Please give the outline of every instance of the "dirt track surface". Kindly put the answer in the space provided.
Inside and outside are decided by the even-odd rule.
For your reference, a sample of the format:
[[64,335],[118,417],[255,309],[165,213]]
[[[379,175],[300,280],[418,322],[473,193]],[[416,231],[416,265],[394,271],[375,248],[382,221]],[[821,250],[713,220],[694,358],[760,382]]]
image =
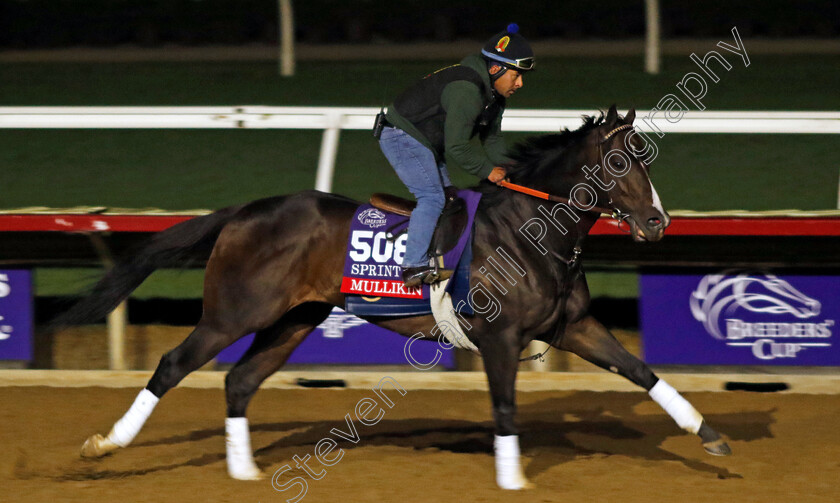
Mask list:
[[[405,397],[390,393],[395,403],[378,425],[367,427],[356,422],[360,440],[356,445],[340,441],[345,456],[318,481],[309,480],[305,503],[332,501],[399,502],[552,502],[607,501],[619,503],[662,501],[695,502],[837,502],[840,498],[837,476],[840,465],[840,395],[751,394],[742,392],[685,394],[712,425],[728,437],[735,455],[723,459],[705,454],[696,436],[685,434],[643,393],[541,392],[519,393],[519,418],[525,473],[537,488],[517,494],[499,490],[494,484],[489,396],[482,392],[408,391]],[[316,443],[334,428],[347,429],[344,418],[361,398],[375,396],[363,390],[264,390],[257,394],[249,411],[257,462],[270,477],[258,482],[237,482],[226,477],[224,459],[224,395],[222,390],[173,389],[163,400],[132,446],[98,461],[80,460],[78,450],[87,435],[107,432],[132,401],[138,390],[93,388],[10,388],[0,388],[0,446],[0,501],[161,502],[283,502],[297,494],[296,488],[281,493],[272,488],[270,475],[297,456],[312,454]],[[296,469],[279,477],[280,484],[303,473]],[[313,459],[310,464],[316,472],[321,465]]]

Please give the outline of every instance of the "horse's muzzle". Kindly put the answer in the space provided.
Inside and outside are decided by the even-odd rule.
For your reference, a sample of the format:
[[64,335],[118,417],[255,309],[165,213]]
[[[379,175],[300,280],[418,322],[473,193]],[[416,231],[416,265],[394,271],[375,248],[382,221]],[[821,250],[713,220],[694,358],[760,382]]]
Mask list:
[[656,211],[656,215],[647,218],[641,226],[635,218],[631,218],[631,232],[634,240],[638,242],[643,242],[648,241],[653,242],[661,240],[664,235],[665,229],[670,225],[671,221],[670,217],[666,211],[663,215]]

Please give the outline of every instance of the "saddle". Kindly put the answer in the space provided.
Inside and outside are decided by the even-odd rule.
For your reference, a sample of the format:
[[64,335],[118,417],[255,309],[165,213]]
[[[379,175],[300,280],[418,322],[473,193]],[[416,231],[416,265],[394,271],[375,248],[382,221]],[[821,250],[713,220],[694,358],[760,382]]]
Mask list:
[[[468,215],[466,205],[463,199],[457,196],[457,189],[453,187],[445,187],[445,204],[436,226],[428,251],[431,256],[442,256],[456,246],[460,237],[466,228],[468,220]],[[376,193],[370,196],[370,204],[381,210],[409,217],[416,206],[416,202],[389,194],[381,193]]]

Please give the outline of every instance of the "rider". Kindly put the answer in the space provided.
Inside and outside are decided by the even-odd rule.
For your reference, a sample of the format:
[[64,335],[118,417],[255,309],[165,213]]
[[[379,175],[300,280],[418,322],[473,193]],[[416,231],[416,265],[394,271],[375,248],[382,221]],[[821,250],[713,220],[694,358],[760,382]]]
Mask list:
[[[406,249],[402,266],[402,277],[405,285],[411,287],[449,277],[452,271],[443,271],[436,277],[427,252],[434,230],[445,203],[444,188],[451,185],[445,163],[446,152],[468,172],[497,184],[504,180],[506,172],[502,165],[508,161],[500,127],[506,99],[523,86],[523,74],[534,68],[534,54],[528,42],[520,35],[516,23],[511,25],[487,41],[479,54],[467,56],[460,63],[432,73],[398,96],[388,110],[386,127],[381,132],[380,147],[402,181],[417,199],[417,205],[410,217]],[[479,137],[483,149],[471,142],[475,135]]]

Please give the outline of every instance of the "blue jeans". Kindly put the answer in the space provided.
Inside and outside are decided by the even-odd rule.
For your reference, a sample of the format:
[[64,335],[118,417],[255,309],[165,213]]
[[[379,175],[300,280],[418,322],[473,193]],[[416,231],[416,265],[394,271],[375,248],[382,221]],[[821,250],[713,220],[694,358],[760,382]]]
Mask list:
[[436,161],[433,152],[401,129],[389,127],[383,129],[379,142],[381,149],[401,180],[417,200],[417,205],[410,216],[406,249],[402,267],[415,267],[429,265],[428,251],[433,233],[445,202],[444,187],[451,185],[445,163]]

